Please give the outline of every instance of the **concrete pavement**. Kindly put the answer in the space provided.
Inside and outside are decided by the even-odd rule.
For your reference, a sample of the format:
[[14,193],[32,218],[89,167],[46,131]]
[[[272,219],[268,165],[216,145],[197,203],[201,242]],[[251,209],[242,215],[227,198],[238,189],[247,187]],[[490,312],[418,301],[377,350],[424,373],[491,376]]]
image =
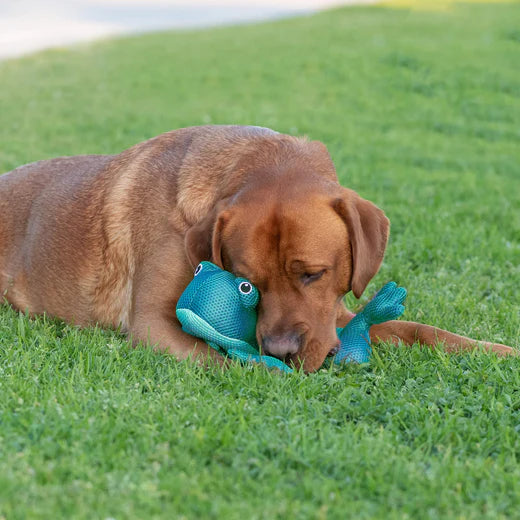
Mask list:
[[376,3],[374,0],[192,0],[0,0],[0,59],[18,56],[51,47],[64,46],[108,36],[172,28],[186,28],[240,23],[270,19],[312,12],[329,7],[341,5]]

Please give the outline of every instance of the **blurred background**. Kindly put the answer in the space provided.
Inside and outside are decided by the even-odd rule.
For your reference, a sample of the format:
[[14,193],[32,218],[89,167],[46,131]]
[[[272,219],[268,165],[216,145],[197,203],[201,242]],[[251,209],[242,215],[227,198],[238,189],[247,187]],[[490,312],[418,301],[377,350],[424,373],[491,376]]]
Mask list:
[[1,0],[0,5],[0,58],[12,57],[47,48],[80,42],[108,36],[172,28],[189,28],[265,20],[312,12],[331,6],[374,3],[374,0],[159,0]]

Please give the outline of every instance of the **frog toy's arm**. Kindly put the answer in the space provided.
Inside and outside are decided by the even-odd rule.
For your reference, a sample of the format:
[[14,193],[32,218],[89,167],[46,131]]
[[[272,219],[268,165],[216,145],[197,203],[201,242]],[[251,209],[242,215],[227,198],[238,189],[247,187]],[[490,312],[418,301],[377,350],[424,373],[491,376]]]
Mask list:
[[371,325],[378,324],[388,320],[397,319],[404,311],[404,306],[403,304],[407,294],[406,289],[397,286],[396,282],[388,282],[365,307],[362,312],[358,314],[342,329],[338,329],[338,334],[340,341],[340,348],[334,359],[334,363],[354,362],[361,363],[368,362],[371,354],[370,337],[369,332]]

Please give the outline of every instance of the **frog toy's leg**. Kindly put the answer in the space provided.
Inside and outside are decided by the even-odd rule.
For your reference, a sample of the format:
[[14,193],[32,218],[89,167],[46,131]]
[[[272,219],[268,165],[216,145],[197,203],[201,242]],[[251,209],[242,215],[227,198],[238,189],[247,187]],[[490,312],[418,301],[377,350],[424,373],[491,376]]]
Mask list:
[[338,334],[340,341],[340,348],[335,358],[335,363],[352,362],[363,363],[369,361],[371,353],[369,329],[372,325],[381,323],[385,321],[395,319],[401,315],[404,311],[404,301],[406,297],[406,290],[397,286],[393,281],[384,286],[366,306],[363,311],[356,315],[344,328],[339,330]]

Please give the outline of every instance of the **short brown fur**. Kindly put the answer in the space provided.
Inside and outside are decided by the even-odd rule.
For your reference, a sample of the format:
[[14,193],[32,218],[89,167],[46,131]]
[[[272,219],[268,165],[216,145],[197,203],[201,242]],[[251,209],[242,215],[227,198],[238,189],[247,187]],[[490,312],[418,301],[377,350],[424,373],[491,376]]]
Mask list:
[[[122,327],[134,342],[145,342],[183,359],[191,354],[200,359],[219,358],[208,346],[183,332],[173,312],[178,298],[191,278],[194,265],[205,258],[252,280],[261,292],[257,336],[264,349],[311,372],[320,367],[326,355],[338,344],[334,327],[345,325],[353,316],[342,304],[342,296],[351,289],[358,298],[381,265],[389,231],[389,221],[378,207],[339,185],[332,161],[324,144],[281,134],[259,127],[207,126],[172,131],[132,147],[118,155],[60,158],[22,166],[0,177],[0,292],[13,307],[35,314],[47,313],[82,326],[97,324]],[[516,353],[508,346],[472,340],[430,326],[395,320],[372,328],[373,336],[388,341],[434,345],[441,341],[449,351],[474,348],[479,344],[502,355]]]

